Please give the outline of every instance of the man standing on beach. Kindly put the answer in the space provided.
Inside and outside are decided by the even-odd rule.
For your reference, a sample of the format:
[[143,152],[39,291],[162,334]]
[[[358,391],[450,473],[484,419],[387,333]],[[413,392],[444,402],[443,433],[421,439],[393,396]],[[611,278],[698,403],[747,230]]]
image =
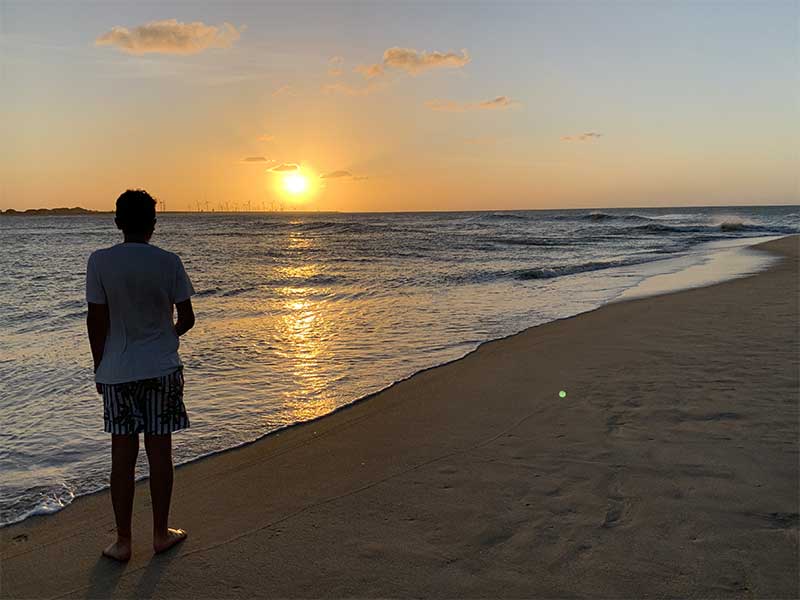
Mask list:
[[[186,531],[167,527],[173,482],[171,432],[190,427],[183,400],[183,368],[178,353],[179,337],[191,329],[195,321],[190,297],[195,291],[179,257],[149,243],[156,223],[156,201],[144,190],[127,190],[116,201],[116,225],[124,233],[124,241],[112,247],[95,251],[89,257],[86,274],[87,328],[93,357],[97,392],[103,396],[105,431],[112,434],[111,494],[117,529],[117,539],[102,552],[110,558],[126,562],[131,556],[131,524],[135,486],[134,476],[139,447],[139,432],[143,433],[149,465],[153,516],[153,546],[156,553],[163,552],[186,538]],[[177,311],[177,322],[173,322],[173,306]]]

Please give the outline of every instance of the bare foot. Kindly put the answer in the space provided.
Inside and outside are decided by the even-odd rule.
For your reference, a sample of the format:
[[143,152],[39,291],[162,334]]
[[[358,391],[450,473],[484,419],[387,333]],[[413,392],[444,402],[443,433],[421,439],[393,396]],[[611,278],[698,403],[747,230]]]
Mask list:
[[119,539],[111,544],[103,550],[102,555],[117,561],[124,562],[128,561],[131,557],[132,548],[130,539]]
[[164,552],[179,543],[186,539],[188,534],[185,530],[179,529],[168,528],[166,536],[158,535],[160,536],[154,536],[154,550],[156,554]]

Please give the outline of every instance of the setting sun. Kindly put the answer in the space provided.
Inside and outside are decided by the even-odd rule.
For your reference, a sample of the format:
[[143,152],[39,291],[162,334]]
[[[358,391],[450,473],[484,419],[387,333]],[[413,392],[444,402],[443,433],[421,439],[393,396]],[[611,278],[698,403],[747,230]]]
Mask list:
[[283,187],[285,191],[292,195],[300,195],[304,193],[308,190],[309,184],[307,177],[299,173],[293,173],[285,176],[283,179]]

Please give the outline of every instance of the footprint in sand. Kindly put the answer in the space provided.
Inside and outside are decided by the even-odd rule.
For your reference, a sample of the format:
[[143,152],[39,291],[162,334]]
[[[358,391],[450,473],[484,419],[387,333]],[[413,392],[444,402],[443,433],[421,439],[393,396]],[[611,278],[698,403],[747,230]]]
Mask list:
[[746,512],[745,515],[756,518],[764,522],[767,527],[777,529],[787,529],[796,528],[800,522],[800,514],[791,512],[771,512],[767,513],[759,512]]
[[607,512],[600,527],[608,529],[623,525],[630,520],[632,506],[629,498],[621,495],[615,495],[608,498],[608,505]]
[[624,505],[622,501],[616,500],[610,500],[610,504],[601,527],[606,528],[612,528],[618,526],[623,515]]
[[606,434],[613,434],[617,433],[620,428],[628,422],[623,420],[620,415],[612,415],[607,418],[606,423]]

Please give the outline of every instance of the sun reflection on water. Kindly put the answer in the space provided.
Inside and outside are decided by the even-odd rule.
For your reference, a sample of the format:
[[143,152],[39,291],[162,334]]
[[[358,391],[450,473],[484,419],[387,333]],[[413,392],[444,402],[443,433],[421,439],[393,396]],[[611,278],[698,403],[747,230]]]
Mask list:
[[288,236],[288,243],[287,248],[290,250],[301,250],[311,248],[314,244],[312,239],[311,239],[302,232],[296,231],[291,231]]
[[[280,358],[288,363],[286,371],[292,379],[294,392],[290,405],[297,420],[305,420],[333,410],[336,406],[329,374],[329,364],[333,357],[331,351],[331,341],[334,335],[334,321],[329,313],[325,302],[318,299],[321,291],[317,288],[294,286],[277,289],[280,298],[277,303],[279,315],[276,322],[277,351]],[[295,267],[283,267],[281,275],[290,278],[306,278],[319,273],[317,265],[303,265]]]

